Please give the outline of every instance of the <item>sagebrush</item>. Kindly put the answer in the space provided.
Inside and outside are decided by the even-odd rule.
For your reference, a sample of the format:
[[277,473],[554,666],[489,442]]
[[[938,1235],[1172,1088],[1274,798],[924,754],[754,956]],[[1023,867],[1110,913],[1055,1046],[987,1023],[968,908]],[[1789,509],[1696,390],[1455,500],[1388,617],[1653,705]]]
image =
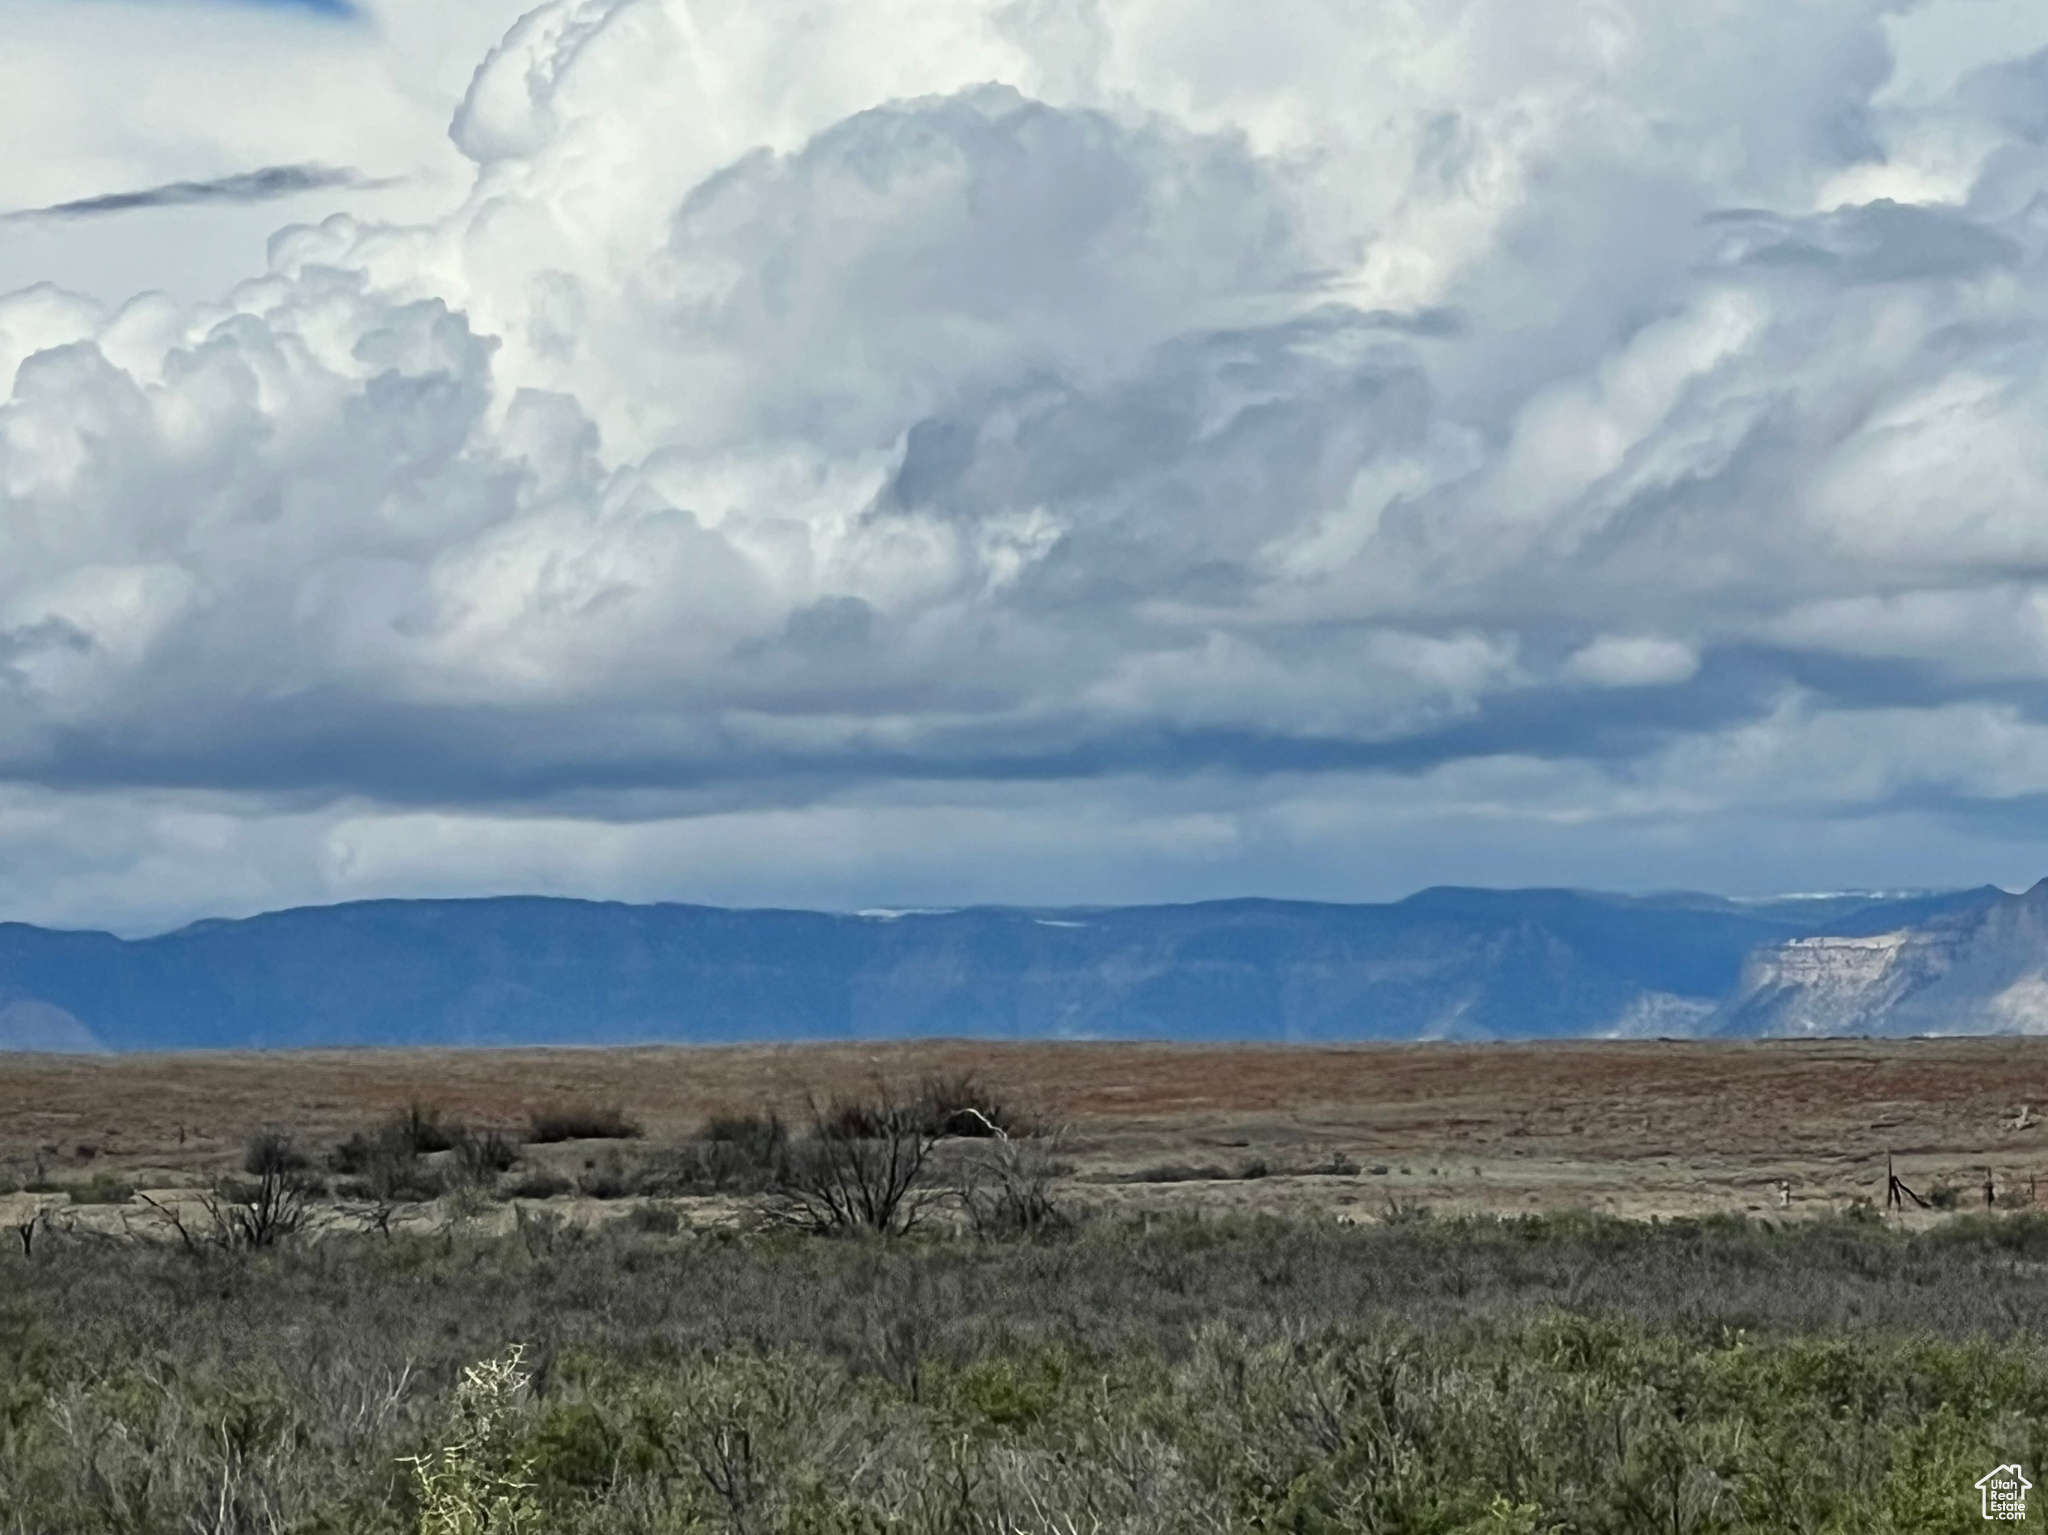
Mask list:
[[1968,1217],[1921,1237],[1849,1220],[1779,1230],[1735,1221],[1636,1226],[1587,1218],[1376,1224],[1099,1219],[1034,1237],[823,1241],[787,1233],[721,1234],[658,1221],[590,1227],[532,1211],[515,1234],[337,1235],[259,1251],[110,1243],[56,1231],[0,1257],[0,1531],[8,1535],[274,1531],[366,1535],[533,1529],[556,1535],[1040,1532],[1510,1532],[1924,1532],[1981,1528],[1970,1484],[2000,1462],[2039,1465],[2048,1444],[2048,1218]]

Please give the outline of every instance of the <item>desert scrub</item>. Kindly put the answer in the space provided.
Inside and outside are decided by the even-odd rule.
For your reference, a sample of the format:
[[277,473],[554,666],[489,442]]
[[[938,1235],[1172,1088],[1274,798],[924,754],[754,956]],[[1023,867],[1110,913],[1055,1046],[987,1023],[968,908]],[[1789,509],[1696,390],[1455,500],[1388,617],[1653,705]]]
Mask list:
[[1918,1238],[1852,1221],[1779,1229],[1733,1221],[1633,1225],[1589,1218],[1350,1227],[1279,1221],[1090,1221],[1052,1237],[853,1239],[531,1223],[509,1237],[472,1230],[323,1239],[250,1252],[113,1243],[51,1231],[27,1258],[0,1252],[0,1535],[290,1530],[314,1535],[545,1529],[549,1535],[822,1535],[1094,1530],[1116,1535],[1345,1531],[1904,1535],[1981,1526],[1968,1488],[1991,1465],[2048,1459],[2048,1219],[1965,1220]]
[[532,1452],[525,1448],[512,1425],[516,1399],[531,1381],[520,1369],[525,1349],[514,1343],[503,1356],[468,1366],[454,1390],[453,1409],[444,1442],[427,1454],[406,1458],[414,1473],[419,1508],[418,1535],[526,1535],[539,1529]]
[[100,1173],[84,1183],[68,1185],[67,1191],[71,1203],[79,1205],[98,1204],[124,1204],[133,1199],[135,1191],[132,1185],[106,1173]]
[[643,1127],[628,1116],[620,1105],[553,1104],[534,1110],[530,1116],[526,1139],[533,1144],[550,1144],[573,1140],[596,1139],[638,1139],[644,1134]]

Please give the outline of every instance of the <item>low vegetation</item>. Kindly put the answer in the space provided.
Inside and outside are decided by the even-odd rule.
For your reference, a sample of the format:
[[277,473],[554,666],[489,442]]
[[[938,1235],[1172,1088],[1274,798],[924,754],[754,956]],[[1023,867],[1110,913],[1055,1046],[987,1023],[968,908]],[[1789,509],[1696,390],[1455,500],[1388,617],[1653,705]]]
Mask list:
[[291,1531],[360,1535],[677,1532],[1352,1532],[1919,1532],[1974,1528],[1973,1480],[2003,1460],[2038,1465],[2048,1450],[2048,1218],[1972,1216],[1920,1237],[1849,1219],[1781,1229],[1732,1221],[1639,1226],[1582,1218],[1335,1225],[1157,1219],[1044,1224],[998,1241],[957,1234],[828,1242],[786,1231],[694,1232],[673,1217],[587,1227],[532,1207],[509,1237],[454,1225],[428,1236],[337,1234],[262,1248],[103,1242],[60,1233],[0,1259],[0,1531],[7,1535]]
[[574,1140],[603,1139],[638,1139],[644,1130],[617,1105],[603,1106],[564,1104],[533,1111],[526,1139],[534,1144],[551,1144]]
[[[769,1112],[718,1116],[675,1145],[588,1134],[525,1142],[415,1106],[316,1155],[283,1127],[252,1136],[235,1174],[159,1211],[170,1239],[129,1239],[29,1215],[0,1254],[0,1535],[1237,1535],[1414,1532],[1418,1535],[1906,1535],[1981,1527],[1971,1485],[1992,1466],[2048,1454],[2048,1215],[1966,1215],[1914,1236],[1866,1214],[1783,1226],[1734,1219],[1637,1224],[1590,1217],[1444,1220],[1397,1200],[1367,1224],[1078,1213],[1061,1203],[1058,1137],[964,1079],[814,1104],[794,1125]],[[394,1222],[398,1191],[431,1188],[441,1203],[434,1223]],[[1147,1178],[1261,1176],[1248,1165],[1154,1169]],[[628,1201],[623,1218],[594,1220],[569,1194]],[[729,1217],[699,1226],[683,1196],[705,1194]],[[555,1127],[632,1122],[575,1110]]]

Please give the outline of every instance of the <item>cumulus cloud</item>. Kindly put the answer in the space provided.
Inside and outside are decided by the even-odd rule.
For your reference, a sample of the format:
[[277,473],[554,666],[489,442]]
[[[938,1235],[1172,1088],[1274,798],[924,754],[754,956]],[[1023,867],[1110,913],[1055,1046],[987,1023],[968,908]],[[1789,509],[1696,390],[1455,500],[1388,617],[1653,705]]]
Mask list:
[[[552,0],[511,24],[450,107],[468,189],[400,221],[364,208],[277,232],[265,268],[207,302],[29,286],[0,299],[0,774],[36,813],[0,856],[55,871],[68,818],[100,821],[79,868],[221,871],[119,907],[131,917],[362,891],[522,887],[872,902],[996,897],[1102,899],[1254,888],[1379,895],[1410,876],[1742,885],[1741,856],[1782,869],[1787,820],[1815,826],[1807,885],[1948,879],[2048,790],[2044,356],[2048,53],[2005,11],[1942,0],[1903,18],[1881,0],[1733,1],[1710,37],[1668,7],[1551,0],[1244,6],[1147,0]],[[48,873],[20,909],[87,917],[114,875]],[[1970,42],[1896,77],[1900,38],[1937,10]],[[815,879],[748,872],[749,848],[809,838]],[[94,202],[45,186],[46,209]]]

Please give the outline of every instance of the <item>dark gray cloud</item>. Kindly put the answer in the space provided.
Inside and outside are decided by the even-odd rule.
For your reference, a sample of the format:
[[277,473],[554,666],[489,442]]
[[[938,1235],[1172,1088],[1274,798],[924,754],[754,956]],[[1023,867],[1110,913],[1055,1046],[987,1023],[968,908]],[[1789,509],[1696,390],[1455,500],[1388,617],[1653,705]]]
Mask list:
[[267,167],[206,180],[180,181],[136,191],[103,194],[32,209],[17,210],[0,215],[0,221],[89,218],[151,208],[211,204],[247,205],[279,200],[307,192],[343,188],[369,188],[390,185],[390,180],[370,178],[352,168],[304,164]]

